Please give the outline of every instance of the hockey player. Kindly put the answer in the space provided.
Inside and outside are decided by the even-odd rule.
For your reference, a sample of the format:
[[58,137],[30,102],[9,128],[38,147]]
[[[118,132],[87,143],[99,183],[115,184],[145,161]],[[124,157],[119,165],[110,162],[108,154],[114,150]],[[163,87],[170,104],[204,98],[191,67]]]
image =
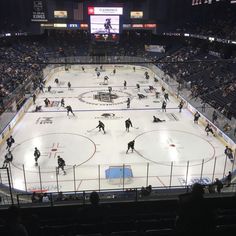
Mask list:
[[49,84],[48,88],[48,92],[51,92],[51,88],[52,88]]
[[212,128],[210,124],[208,122],[206,128],[205,126],[205,130],[207,133],[207,137],[209,134],[209,132],[212,133],[213,136],[215,136],[215,133],[214,133]]
[[181,113],[184,103],[184,102],[185,101],[181,100],[178,106],[179,110],[179,113]]
[[36,148],[38,147],[35,147],[34,153],[35,161],[35,165],[38,166],[38,160],[41,155],[40,151]]
[[71,83],[69,81],[67,85],[68,85],[68,90],[71,90]]
[[82,68],[81,68],[84,73],[85,71],[85,69],[82,65]]
[[61,169],[62,170],[64,175],[66,175],[66,170],[65,172],[64,168],[66,164],[65,165],[65,160],[59,156],[57,156],[58,160],[57,174],[59,174],[59,169]]
[[194,123],[198,124],[198,121],[200,117],[200,115],[197,111],[194,115]]
[[128,150],[127,148],[126,154],[128,154],[129,149],[131,149],[133,153],[134,149],[135,140],[132,141],[131,140],[128,144]]
[[65,102],[63,97],[60,102],[61,106],[61,107],[65,107]]
[[127,87],[127,83],[125,79],[123,85],[124,85],[124,89],[128,88]]
[[234,158],[233,157],[233,150],[229,147],[227,145],[224,152],[227,157],[228,157],[232,162]]
[[100,76],[100,72],[98,70],[96,74],[97,74],[97,80]]
[[108,84],[109,77],[107,76],[105,76],[104,79],[104,84]]
[[164,94],[164,98],[166,102],[169,101],[170,101],[169,98],[169,94],[165,92]]
[[109,85],[108,90],[108,91],[110,95],[112,91],[112,87],[110,86]]
[[127,102],[127,108],[130,108],[130,98],[128,98],[126,102]]
[[111,22],[111,18],[107,18],[105,21],[104,26],[105,31],[109,34],[110,34],[110,30],[112,29]]
[[136,87],[139,92],[140,92],[140,85],[138,84],[136,84]]
[[126,120],[125,123],[126,131],[129,132],[129,128],[132,127],[133,127],[132,124],[131,120],[130,119],[130,118]]
[[166,112],[166,105],[167,105],[166,101],[163,101],[162,104],[162,108],[161,108],[163,112]]
[[133,72],[137,71],[136,70],[135,66],[134,68],[133,66]]
[[137,94],[139,99],[143,99],[148,97],[143,94],[139,93]]
[[59,79],[57,78],[56,77],[54,81],[58,87],[59,84]]
[[33,101],[34,106],[36,103],[35,104],[36,100],[36,94],[34,94],[32,95]]
[[149,91],[152,92],[155,90],[153,86],[149,86]]
[[50,101],[47,97],[44,101],[46,107],[48,107],[49,103],[50,105]]
[[116,73],[116,69],[114,67],[113,71],[113,75],[117,74]]
[[44,93],[44,85],[41,83],[40,82],[39,88],[40,92]]
[[101,130],[102,129],[105,135],[106,132],[105,131],[105,126],[103,122],[99,121],[99,123],[97,127],[95,128],[99,128],[99,133]]
[[103,69],[103,65],[100,65],[100,71],[104,70]]
[[35,112],[38,112],[42,110],[42,106],[36,105],[35,110]]
[[66,105],[67,112],[67,116],[69,116],[70,111],[73,115],[74,116],[76,115],[74,114],[71,106],[69,105],[67,107]]
[[6,143],[7,141],[7,148],[6,149],[10,150],[10,149],[12,145],[15,141],[13,137],[11,135],[8,139],[7,137]]
[[147,71],[145,71],[144,76],[145,74],[145,79],[148,80],[149,79],[149,75]]
[[7,151],[9,152],[5,155],[5,159],[3,163],[3,168],[7,168],[8,164],[13,161],[13,156],[11,152],[12,151]]
[[165,122],[165,120],[162,120],[155,116],[153,116],[153,122],[156,123],[161,122]]

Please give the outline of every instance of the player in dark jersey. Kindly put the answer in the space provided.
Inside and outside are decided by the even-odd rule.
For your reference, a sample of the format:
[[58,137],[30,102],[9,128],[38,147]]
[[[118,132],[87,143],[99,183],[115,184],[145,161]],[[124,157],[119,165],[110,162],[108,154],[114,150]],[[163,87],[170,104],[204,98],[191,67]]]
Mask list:
[[71,106],[69,105],[67,107],[66,105],[67,112],[67,116],[69,116],[70,111],[73,115],[74,116],[76,115],[74,114]]
[[7,137],[6,143],[7,141],[7,148],[6,149],[10,150],[10,149],[12,145],[15,141],[13,137],[11,135],[8,139]]
[[129,149],[131,149],[133,153],[134,149],[135,140],[132,141],[131,140],[128,144],[128,150],[127,148],[126,154],[128,154]]
[[59,156],[57,156],[58,160],[57,174],[59,174],[59,169],[61,169],[62,170],[64,175],[66,175],[66,170],[65,172],[64,168],[66,164],[65,165],[65,160]]
[[60,102],[61,106],[64,107],[65,107],[65,102],[63,97]]
[[234,158],[233,155],[233,150],[229,147],[227,145],[224,151],[225,154],[232,162]]
[[109,35],[110,33],[111,28],[112,30],[111,22],[111,18],[107,18],[105,21],[104,26],[105,30]]
[[107,76],[105,76],[104,79],[104,84],[108,84],[109,77]]
[[126,102],[127,102],[127,108],[130,108],[130,98],[128,98]]
[[140,85],[138,84],[136,84],[136,87],[139,92],[140,92]]
[[97,127],[95,128],[99,128],[99,130],[100,132],[102,128],[103,131],[105,135],[106,132],[105,131],[105,126],[103,122],[99,121],[99,123]]
[[124,89],[128,88],[127,87],[127,84],[126,79],[123,84],[124,85]]
[[3,168],[7,168],[8,164],[13,161],[13,156],[10,150],[9,150],[7,154],[5,155],[5,159],[3,163],[3,167],[2,165]]
[[69,81],[67,85],[68,85],[68,90],[71,90],[71,83]]
[[46,107],[48,107],[49,103],[50,105],[50,101],[47,97],[44,101]]
[[153,116],[153,122],[156,123],[161,122],[165,122],[165,120],[162,120],[155,116]]
[[35,165],[38,166],[38,160],[41,155],[40,151],[36,148],[38,147],[35,147],[34,153],[35,161]]
[[56,77],[54,81],[57,85],[58,87],[59,84],[59,79],[57,78]]
[[179,110],[180,114],[181,113],[184,103],[184,102],[185,101],[181,100],[178,106]]
[[209,134],[209,132],[212,133],[213,136],[215,136],[215,134],[210,124],[208,122],[206,128],[205,126],[205,130],[207,133],[207,137]]
[[131,120],[130,119],[130,118],[126,120],[125,123],[126,131],[129,132],[129,128],[132,127],[133,127],[132,124]]
[[167,104],[166,101],[163,101],[162,104],[162,108],[161,108],[163,112],[166,112],[166,108]]
[[198,124],[198,121],[201,116],[197,111],[194,115],[194,123]]

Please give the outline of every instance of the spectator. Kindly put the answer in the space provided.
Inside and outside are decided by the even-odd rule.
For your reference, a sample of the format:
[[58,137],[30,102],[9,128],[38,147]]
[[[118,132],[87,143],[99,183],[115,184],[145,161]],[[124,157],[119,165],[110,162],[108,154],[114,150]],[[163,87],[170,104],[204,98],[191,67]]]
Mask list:
[[97,206],[99,203],[100,199],[98,193],[95,191],[94,191],[90,194],[90,198],[88,199],[90,199],[90,203],[94,206]]
[[176,229],[179,235],[192,235],[197,236],[201,235],[214,234],[215,228],[215,213],[212,207],[208,201],[207,203],[205,198],[204,200],[204,188],[200,183],[195,183],[192,187],[192,191],[189,193],[183,194],[179,196],[179,206],[178,215],[176,221]]
[[44,193],[42,198],[42,202],[45,203],[51,202],[50,201],[50,200],[47,194],[48,193]]
[[217,118],[217,114],[215,110],[214,109],[212,116],[212,121],[214,125],[215,123],[216,122],[218,117]]
[[31,198],[32,203],[36,203],[39,202],[39,195],[38,197],[36,192],[33,192]]
[[229,187],[231,185],[232,175],[231,171],[229,171],[227,176],[226,177],[226,185],[227,183],[226,187]]
[[5,226],[8,233],[7,235],[10,236],[27,236],[29,235],[25,226],[21,223],[20,211],[16,206],[13,206],[9,207],[6,218],[6,222]]
[[220,194],[223,187],[223,183],[221,181],[221,179],[220,181],[217,177],[215,180],[215,183],[214,183],[216,187],[218,195],[219,194]]

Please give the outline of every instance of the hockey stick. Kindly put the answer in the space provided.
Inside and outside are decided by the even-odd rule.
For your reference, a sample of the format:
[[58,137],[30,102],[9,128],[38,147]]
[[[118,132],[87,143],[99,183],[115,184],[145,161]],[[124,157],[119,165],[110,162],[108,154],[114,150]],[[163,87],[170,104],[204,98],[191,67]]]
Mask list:
[[139,127],[132,127],[135,129],[139,129]]
[[97,127],[94,128],[90,130],[87,130],[87,132],[90,132],[96,129]]

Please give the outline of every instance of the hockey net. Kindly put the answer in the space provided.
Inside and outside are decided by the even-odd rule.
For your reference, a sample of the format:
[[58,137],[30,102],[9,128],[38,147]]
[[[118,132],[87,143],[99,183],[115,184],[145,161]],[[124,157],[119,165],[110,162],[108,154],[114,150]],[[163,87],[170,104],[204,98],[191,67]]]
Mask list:
[[128,184],[132,182],[133,176],[132,170],[130,165],[121,166],[123,165],[119,166],[109,166],[109,168],[105,171],[106,177],[107,180],[109,184],[115,185],[119,185]]

